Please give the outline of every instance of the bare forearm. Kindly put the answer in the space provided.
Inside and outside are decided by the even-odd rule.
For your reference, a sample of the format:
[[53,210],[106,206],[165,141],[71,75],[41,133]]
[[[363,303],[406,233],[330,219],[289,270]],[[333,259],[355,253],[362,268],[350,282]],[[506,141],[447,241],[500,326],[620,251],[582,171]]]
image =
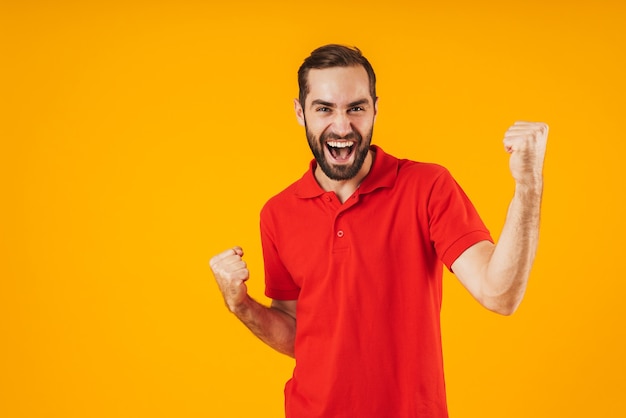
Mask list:
[[293,357],[294,349],[296,322],[295,318],[296,312],[296,301],[273,301],[272,307],[262,306],[248,295],[246,283],[249,278],[249,272],[246,264],[242,258],[244,254],[242,247],[236,246],[213,257],[210,261],[210,265],[227,307],[233,313],[256,335],[267,344],[278,351]]
[[515,194],[510,204],[505,223],[500,237],[487,266],[483,291],[483,296],[492,309],[505,314],[514,312],[523,297],[538,245],[542,183],[539,179],[533,186],[521,185],[516,186]]
[[505,134],[504,143],[506,151],[511,155],[509,163],[516,187],[498,243],[494,246],[491,242],[485,241],[478,242],[463,252],[451,266],[456,275],[472,295],[486,308],[505,315],[510,315],[516,310],[522,299],[525,292],[531,268],[534,261],[538,243],[541,202],[543,187],[543,164],[547,145],[548,126],[543,123],[519,121],[512,125]]
[[294,350],[296,323],[295,318],[283,311],[274,307],[266,307],[248,296],[244,302],[232,311],[257,337],[274,349],[284,354],[294,357]]

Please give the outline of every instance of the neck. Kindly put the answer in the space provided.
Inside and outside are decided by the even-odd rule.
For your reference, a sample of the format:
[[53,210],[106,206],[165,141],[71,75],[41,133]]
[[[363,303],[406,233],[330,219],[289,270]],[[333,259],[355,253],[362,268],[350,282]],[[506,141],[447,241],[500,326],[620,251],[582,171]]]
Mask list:
[[373,162],[373,151],[370,149],[364,161],[363,165],[355,177],[347,180],[333,180],[326,176],[319,166],[316,167],[315,172],[315,177],[322,190],[334,192],[342,204],[357,190],[362,181],[370,172]]

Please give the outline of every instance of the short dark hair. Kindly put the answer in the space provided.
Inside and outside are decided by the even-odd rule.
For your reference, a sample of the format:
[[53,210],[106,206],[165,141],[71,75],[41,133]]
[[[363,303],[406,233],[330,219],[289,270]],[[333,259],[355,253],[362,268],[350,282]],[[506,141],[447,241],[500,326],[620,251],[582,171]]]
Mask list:
[[363,66],[368,75],[369,81],[370,93],[374,103],[376,99],[376,77],[372,66],[357,47],[349,47],[337,44],[330,44],[318,48],[313,51],[310,56],[305,59],[298,71],[299,97],[301,106],[304,108],[305,104],[305,100],[309,92],[308,79],[308,74],[310,69],[323,69],[337,67]]

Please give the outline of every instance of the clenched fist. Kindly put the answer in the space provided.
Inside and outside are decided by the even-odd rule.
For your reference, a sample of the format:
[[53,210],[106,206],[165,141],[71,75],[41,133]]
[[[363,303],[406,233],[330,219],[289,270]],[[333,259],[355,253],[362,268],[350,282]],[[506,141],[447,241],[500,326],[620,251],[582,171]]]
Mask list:
[[504,138],[504,145],[507,152],[511,154],[509,163],[511,172],[517,184],[527,186],[533,186],[540,185],[546,149],[548,130],[548,125],[541,123],[520,121],[513,124],[506,132]]
[[247,297],[247,287],[245,283],[249,277],[249,271],[245,262],[242,258],[244,254],[242,248],[238,246],[227,250],[217,255],[210,260],[210,266],[228,308],[234,313],[237,308],[243,304]]

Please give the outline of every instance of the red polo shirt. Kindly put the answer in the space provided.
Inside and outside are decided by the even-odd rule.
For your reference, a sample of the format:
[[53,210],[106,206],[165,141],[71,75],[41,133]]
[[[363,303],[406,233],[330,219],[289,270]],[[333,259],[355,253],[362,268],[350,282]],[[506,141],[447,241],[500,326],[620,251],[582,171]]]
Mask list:
[[467,197],[445,168],[441,166],[397,159],[373,145],[375,157],[372,169],[353,195],[342,205],[334,193],[322,190],[314,178],[315,161],[302,178],[268,201],[261,213],[261,230],[266,276],[266,296],[280,300],[297,300],[297,332],[295,346],[296,365],[292,378],[285,387],[286,417],[291,418],[326,417],[390,418],[447,417],[440,330],[440,313],[442,294],[442,263],[449,267],[464,250],[482,240],[492,239]]

